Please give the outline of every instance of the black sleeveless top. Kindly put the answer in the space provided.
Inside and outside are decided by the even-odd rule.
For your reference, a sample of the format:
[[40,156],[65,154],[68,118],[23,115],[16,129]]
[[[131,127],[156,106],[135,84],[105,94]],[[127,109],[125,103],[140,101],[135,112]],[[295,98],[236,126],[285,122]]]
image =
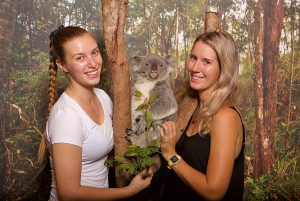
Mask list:
[[[201,137],[198,133],[190,137],[186,136],[186,131],[191,121],[190,120],[185,130],[176,145],[176,151],[183,159],[188,164],[195,169],[199,171],[204,174],[206,173],[210,149],[210,134],[206,134],[205,137]],[[169,170],[167,177],[163,194],[162,201],[198,201],[205,200],[187,186],[177,175],[173,170]],[[228,189],[225,195],[222,200],[226,200],[235,201],[243,200],[244,182],[244,158],[245,136],[245,130],[242,122],[243,132],[243,145],[239,155],[234,162],[234,167]],[[229,107],[235,110],[237,110],[233,107]],[[241,118],[240,114],[238,113],[240,117]]]

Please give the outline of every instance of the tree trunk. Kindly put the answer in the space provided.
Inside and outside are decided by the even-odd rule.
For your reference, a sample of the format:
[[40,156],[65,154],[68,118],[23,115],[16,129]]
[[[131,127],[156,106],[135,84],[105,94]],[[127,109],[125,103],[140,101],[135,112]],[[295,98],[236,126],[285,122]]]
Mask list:
[[254,168],[253,177],[256,178],[262,173],[262,163],[263,159],[261,153],[263,153],[262,144],[262,133],[265,133],[263,122],[263,89],[262,76],[263,44],[263,28],[262,15],[261,11],[262,9],[261,4],[261,0],[258,0],[255,5],[254,10],[254,26],[255,24],[254,30],[255,50],[254,55],[255,59],[254,66],[254,71],[255,77],[254,81],[255,101],[256,110],[255,111],[255,121],[256,125],[254,135],[254,157],[253,166]]
[[[277,1],[269,0],[265,0],[264,5],[264,28],[263,32],[260,18],[261,12],[260,1],[258,1],[255,10],[256,24],[256,28],[255,32],[256,36],[255,73],[256,109],[256,124],[254,148],[254,179],[262,175],[272,172],[274,160],[274,139],[275,135],[277,111],[276,107],[277,101],[277,82],[278,66],[279,44],[283,22],[283,6],[284,0]],[[260,55],[261,47],[263,50],[263,56]],[[258,45],[263,44],[263,47]]]
[[205,23],[205,32],[207,32],[220,31],[221,29],[219,23],[219,14],[216,12],[206,12]]
[[262,73],[263,75],[263,90],[264,100],[263,109],[265,132],[262,133],[262,138],[261,140],[263,151],[261,154],[263,155],[262,168],[262,174],[266,174],[271,172],[273,168],[274,156],[274,141],[275,131],[277,123],[276,119],[277,115],[277,80],[278,68],[279,46],[281,31],[283,26],[284,8],[284,0],[275,1],[273,0],[266,0],[264,6],[264,40],[263,63]]
[[[126,13],[128,2],[128,0],[123,1],[113,0],[102,0],[103,16],[104,36],[108,59],[109,66],[113,81],[114,101],[114,115],[113,119],[115,147],[115,155],[123,156],[126,150],[126,147],[131,144],[124,138],[126,137],[125,128],[131,128],[131,121],[130,82],[128,66],[128,61],[126,53],[125,33]],[[118,187],[123,187],[128,185],[132,177],[128,172],[120,172],[118,168],[120,164],[116,164],[115,170],[116,172],[116,181]]]
[[8,91],[9,81],[9,77],[11,65],[12,47],[12,38],[14,34],[15,23],[16,19],[17,7],[17,0],[1,0],[0,7],[1,7],[0,16],[0,75],[0,187],[5,181],[5,169],[6,165],[5,160],[6,159],[5,154],[4,137],[5,133],[6,105],[6,96]]

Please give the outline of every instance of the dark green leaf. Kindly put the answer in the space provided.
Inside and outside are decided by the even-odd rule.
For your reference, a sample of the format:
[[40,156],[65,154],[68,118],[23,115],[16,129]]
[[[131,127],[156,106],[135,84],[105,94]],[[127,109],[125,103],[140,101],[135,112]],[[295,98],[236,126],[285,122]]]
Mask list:
[[152,158],[148,158],[148,160],[146,160],[146,165],[149,166],[153,164],[154,163],[154,159]]

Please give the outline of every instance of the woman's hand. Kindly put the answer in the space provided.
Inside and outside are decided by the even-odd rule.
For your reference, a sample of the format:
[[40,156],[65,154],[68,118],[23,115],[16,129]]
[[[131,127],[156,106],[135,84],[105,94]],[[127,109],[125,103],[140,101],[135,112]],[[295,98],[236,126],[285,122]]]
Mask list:
[[[135,194],[148,187],[149,187],[153,176],[152,170],[152,166],[149,166],[148,169],[145,169],[141,172],[135,176],[129,185],[128,188],[132,189],[133,194]],[[147,176],[146,177],[143,175],[147,174]]]
[[162,128],[160,129],[161,139],[161,143],[160,145],[162,156],[166,159],[164,160],[169,161],[170,157],[171,157],[176,154],[175,150],[175,146],[177,142],[176,128],[176,124],[174,122],[170,121],[169,121],[162,124]]

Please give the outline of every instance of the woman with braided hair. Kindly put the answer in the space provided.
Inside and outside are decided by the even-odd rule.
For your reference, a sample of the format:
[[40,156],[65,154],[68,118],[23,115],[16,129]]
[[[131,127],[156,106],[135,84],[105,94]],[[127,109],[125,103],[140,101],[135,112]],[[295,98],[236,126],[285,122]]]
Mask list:
[[[94,87],[100,80],[100,73],[103,61],[97,44],[93,36],[86,30],[79,27],[70,26],[66,27],[61,26],[56,30],[50,33],[50,59],[49,100],[46,130],[41,143],[40,150],[40,159],[47,145],[49,151],[52,179],[51,191],[49,200],[114,200],[121,199],[132,196],[148,186],[152,180],[152,175],[144,179],[142,177],[143,172],[137,175],[127,187],[121,188],[108,188],[108,175],[107,168],[104,163],[114,146],[112,121],[113,107],[110,97],[102,90]],[[64,71],[70,84],[55,103],[56,82],[57,68],[59,68]],[[150,166],[148,172],[152,171]]]

